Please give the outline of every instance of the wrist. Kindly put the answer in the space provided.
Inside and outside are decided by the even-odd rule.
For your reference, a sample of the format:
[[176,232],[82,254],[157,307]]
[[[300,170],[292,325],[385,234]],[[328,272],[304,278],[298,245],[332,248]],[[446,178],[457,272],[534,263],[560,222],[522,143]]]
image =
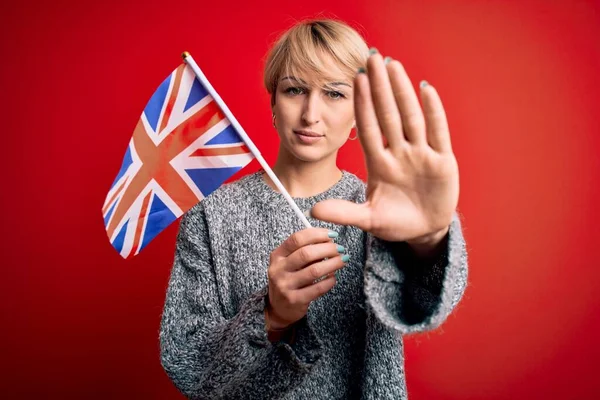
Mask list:
[[289,324],[287,324],[280,319],[275,316],[269,304],[267,304],[264,311],[265,316],[265,320],[266,330],[275,332],[280,331],[285,331],[289,328]]
[[288,341],[292,343],[294,339],[294,333],[291,325],[280,324],[274,323],[270,309],[268,304],[265,308],[265,325],[268,339],[271,343],[275,343],[283,340]]
[[405,241],[412,249],[417,256],[421,258],[425,258],[433,255],[437,253],[438,249],[443,241],[449,233],[449,226],[439,231],[424,235],[420,237]]

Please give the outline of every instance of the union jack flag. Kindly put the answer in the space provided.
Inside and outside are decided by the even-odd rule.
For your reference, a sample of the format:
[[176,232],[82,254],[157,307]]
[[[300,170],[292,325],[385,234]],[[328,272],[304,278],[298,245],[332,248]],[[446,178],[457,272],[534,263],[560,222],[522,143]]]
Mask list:
[[125,259],[136,255],[164,229],[184,213],[219,187],[226,180],[250,162],[254,157],[222,111],[197,78],[191,68],[184,62],[163,81],[147,104],[136,126],[129,144],[121,167],[109,191],[102,209],[107,236],[114,247]]

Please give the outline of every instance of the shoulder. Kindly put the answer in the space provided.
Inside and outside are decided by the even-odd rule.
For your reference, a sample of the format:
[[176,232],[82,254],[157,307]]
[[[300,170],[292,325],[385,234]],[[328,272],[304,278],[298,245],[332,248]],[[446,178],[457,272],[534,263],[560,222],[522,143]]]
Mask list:
[[247,206],[251,200],[249,195],[250,191],[249,187],[256,181],[256,173],[252,173],[236,180],[222,185],[201,201],[190,209],[186,214],[203,218],[207,215],[216,211],[222,215],[234,213]]
[[255,178],[254,174],[250,174],[228,183],[222,185],[202,200],[185,212],[182,219],[182,225],[199,226],[203,226],[210,225],[208,216],[220,216],[224,218],[238,213],[247,207],[250,200],[248,194],[248,185]]

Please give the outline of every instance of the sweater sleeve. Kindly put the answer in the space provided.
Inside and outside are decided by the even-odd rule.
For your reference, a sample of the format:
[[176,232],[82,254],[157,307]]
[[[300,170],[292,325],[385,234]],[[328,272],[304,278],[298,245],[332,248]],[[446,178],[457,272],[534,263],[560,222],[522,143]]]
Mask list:
[[322,348],[306,317],[296,323],[295,340],[291,345],[283,341],[272,343],[268,340],[265,328],[264,309],[269,288],[265,287],[249,296],[232,319],[225,318],[222,309],[213,266],[204,211],[201,202],[185,214],[181,222],[177,240],[175,257],[168,288],[160,328],[161,363],[167,374],[179,390],[190,399],[265,399],[278,398],[298,386],[322,355]]
[[464,240],[458,215],[455,213],[441,254],[436,260],[419,260],[415,258],[410,248],[406,242],[391,243],[377,238],[369,234],[367,238],[367,251],[365,267],[365,295],[371,310],[384,325],[402,334],[431,330],[442,324],[459,302],[466,288],[468,267],[466,244]]

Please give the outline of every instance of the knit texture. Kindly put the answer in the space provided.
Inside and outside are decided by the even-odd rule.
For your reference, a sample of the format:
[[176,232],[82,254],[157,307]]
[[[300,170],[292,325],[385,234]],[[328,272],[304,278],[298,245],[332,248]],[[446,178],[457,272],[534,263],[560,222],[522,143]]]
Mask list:
[[[454,216],[443,255],[435,260],[416,260],[405,243],[392,243],[381,240],[353,226],[342,226],[311,219],[311,225],[336,231],[339,235],[335,242],[345,247],[351,259],[338,274],[337,284],[325,295],[311,303],[307,315],[296,324],[295,342],[291,345],[283,341],[272,343],[267,339],[264,316],[265,298],[268,292],[267,271],[271,252],[293,233],[305,228],[282,196],[267,185],[261,173],[257,172],[222,186],[185,214],[180,223],[175,256],[160,328],[161,362],[167,374],[183,394],[193,399],[327,399],[407,399],[402,335],[433,329],[441,324],[460,300],[467,284],[467,255],[458,215]],[[326,191],[313,197],[294,199],[301,210],[307,210],[323,199],[338,198],[360,203],[365,201],[365,182],[344,170],[341,180]]]

